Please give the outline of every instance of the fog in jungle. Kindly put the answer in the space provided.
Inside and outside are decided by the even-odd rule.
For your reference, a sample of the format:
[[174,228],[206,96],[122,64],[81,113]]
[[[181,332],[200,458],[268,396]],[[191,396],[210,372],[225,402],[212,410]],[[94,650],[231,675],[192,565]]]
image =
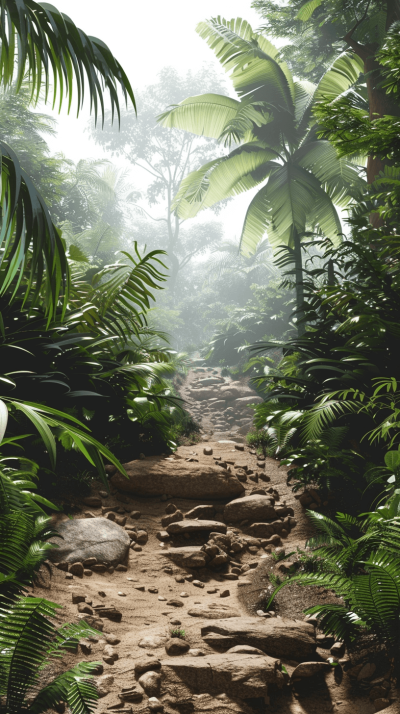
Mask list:
[[193,95],[216,93],[235,96],[228,77],[207,44],[196,32],[198,22],[220,14],[226,17],[244,17],[257,28],[259,19],[249,2],[208,0],[196,9],[179,0],[170,3],[168,12],[160,0],[136,12],[129,0],[116,0],[116,12],[125,22],[108,24],[105,2],[68,0],[58,8],[79,20],[80,26],[106,41],[127,72],[135,93],[137,116],[132,106],[122,112],[120,126],[107,115],[104,126],[90,118],[87,109],[76,119],[42,104],[36,109],[50,118],[43,118],[44,129],[50,125],[54,133],[43,132],[48,159],[61,158],[69,189],[63,197],[61,213],[57,218],[73,257],[86,256],[91,271],[122,259],[120,251],[135,252],[160,251],[160,271],[165,274],[165,281],[148,316],[150,326],[160,331],[160,339],[167,333],[171,348],[180,352],[207,354],[213,344],[213,364],[232,365],[243,358],[238,348],[261,339],[281,338],[290,333],[291,291],[281,287],[282,275],[276,265],[267,237],[260,242],[254,255],[245,258],[240,251],[240,235],[247,208],[255,192],[249,191],[202,211],[195,217],[183,221],[170,209],[182,179],[190,172],[228,152],[228,148],[216,141],[160,126],[156,118],[169,107]]

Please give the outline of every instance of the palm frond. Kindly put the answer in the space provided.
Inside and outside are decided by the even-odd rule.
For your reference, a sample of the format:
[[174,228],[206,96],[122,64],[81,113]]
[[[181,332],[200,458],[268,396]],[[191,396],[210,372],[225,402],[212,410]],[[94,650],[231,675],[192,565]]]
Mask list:
[[40,714],[50,709],[56,709],[57,705],[63,702],[67,703],[73,714],[91,714],[95,707],[98,697],[98,693],[94,682],[90,680],[90,674],[95,670],[99,663],[95,662],[84,662],[75,666],[57,677],[48,685],[42,689],[32,702],[29,707],[31,714]]
[[240,101],[222,95],[212,94],[205,94],[191,97],[184,100],[178,105],[174,105],[165,112],[160,115],[157,119],[161,126],[180,129],[186,131],[202,136],[218,139],[224,131],[227,124],[235,120],[241,107]]

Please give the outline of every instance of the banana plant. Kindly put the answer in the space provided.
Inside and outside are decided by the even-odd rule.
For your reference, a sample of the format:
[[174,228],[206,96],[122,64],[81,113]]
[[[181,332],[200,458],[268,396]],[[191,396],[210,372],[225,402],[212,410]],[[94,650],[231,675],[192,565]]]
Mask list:
[[258,188],[247,209],[240,240],[241,251],[246,256],[253,254],[266,232],[273,248],[288,244],[294,251],[297,299],[297,318],[299,333],[304,331],[302,260],[302,241],[310,231],[320,231],[337,243],[340,239],[341,225],[336,206],[345,206],[360,196],[364,184],[355,165],[348,159],[340,158],[329,141],[319,139],[316,123],[313,119],[313,108],[318,101],[329,100],[346,90],[356,81],[362,69],[360,60],[350,53],[343,53],[317,85],[295,79],[285,63],[279,61],[279,51],[262,34],[255,32],[247,22],[239,18],[228,21],[219,16],[198,25],[197,32],[206,41],[230,76],[237,98],[214,94],[189,97],[179,104],[171,107],[158,118],[163,127],[174,128],[217,139],[229,151],[191,173],[183,180],[172,207],[178,217],[186,219],[224,199]]

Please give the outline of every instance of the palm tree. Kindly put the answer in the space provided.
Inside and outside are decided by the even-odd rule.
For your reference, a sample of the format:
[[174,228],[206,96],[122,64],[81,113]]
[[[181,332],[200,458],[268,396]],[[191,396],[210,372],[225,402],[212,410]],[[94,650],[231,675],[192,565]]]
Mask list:
[[180,129],[213,138],[232,150],[192,172],[183,180],[172,207],[179,217],[188,218],[224,199],[262,185],[248,206],[240,241],[242,254],[252,254],[268,229],[268,239],[273,247],[285,245],[292,249],[295,266],[298,322],[299,332],[303,332],[302,315],[303,296],[301,242],[308,232],[318,230],[337,242],[342,226],[335,206],[344,206],[359,194],[361,181],[355,165],[347,159],[341,159],[328,141],[319,139],[312,113],[315,102],[325,99],[331,100],[354,83],[361,70],[360,61],[348,52],[340,56],[318,85],[294,79],[286,64],[278,60],[278,51],[264,36],[253,31],[250,25],[240,18],[228,21],[218,17],[199,24],[197,31],[208,43],[230,76],[238,99],[216,94],[208,94],[191,97],[169,109],[158,118],[163,126]]
[[[112,116],[120,116],[119,88],[127,104],[129,98],[135,106],[132,88],[122,67],[102,41],[88,36],[65,15],[48,3],[41,5],[32,0],[0,0],[0,86],[9,87],[15,82],[15,91],[20,92],[27,74],[31,84],[31,101],[36,104],[43,89],[47,101],[52,86],[53,106],[57,102],[59,106],[66,100],[70,111],[74,90],[77,98],[77,113],[82,108],[85,92],[89,95],[91,107],[96,119],[100,115],[104,122],[104,93],[106,89],[111,102]],[[68,265],[61,236],[51,219],[47,206],[28,175],[22,168],[12,148],[0,140],[0,156],[2,176],[0,240],[1,269],[0,280],[0,295],[19,280],[23,272],[28,269],[31,276],[27,290],[29,294],[33,281],[38,285],[46,283],[48,291],[48,319],[54,316],[58,299],[62,294],[65,305],[68,297]]]

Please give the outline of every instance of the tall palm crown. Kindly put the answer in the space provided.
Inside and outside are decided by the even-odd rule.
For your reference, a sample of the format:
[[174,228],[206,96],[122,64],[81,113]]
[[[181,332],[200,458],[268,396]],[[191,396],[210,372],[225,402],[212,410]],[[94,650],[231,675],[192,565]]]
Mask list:
[[191,97],[168,109],[159,119],[163,126],[180,129],[216,139],[231,150],[188,175],[182,182],[172,207],[181,218],[188,218],[223,199],[260,186],[259,190],[249,204],[242,229],[240,244],[244,255],[252,254],[267,230],[269,241],[273,246],[286,245],[294,250],[297,270],[298,306],[302,303],[300,242],[308,230],[318,229],[333,240],[337,240],[342,226],[335,206],[344,206],[359,193],[361,180],[354,164],[338,157],[329,141],[319,139],[312,113],[314,103],[327,98],[331,100],[355,82],[362,70],[356,56],[346,53],[340,56],[318,85],[294,79],[285,63],[279,61],[277,49],[263,36],[253,31],[247,22],[239,18],[228,21],[218,17],[199,24],[197,31],[208,43],[230,76],[238,99],[216,94],[208,94]]

